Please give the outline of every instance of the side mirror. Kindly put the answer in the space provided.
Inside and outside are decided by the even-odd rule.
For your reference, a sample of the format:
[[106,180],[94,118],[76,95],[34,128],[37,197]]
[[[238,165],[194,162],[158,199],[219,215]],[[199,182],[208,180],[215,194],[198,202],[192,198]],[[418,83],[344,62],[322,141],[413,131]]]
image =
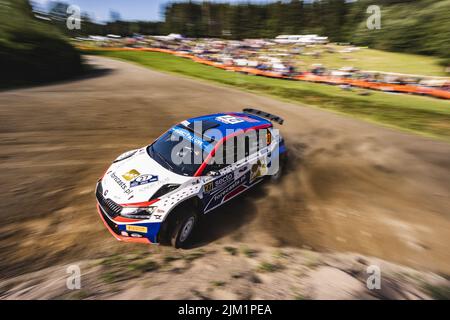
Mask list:
[[220,173],[217,171],[210,171],[207,175],[209,176],[216,177],[220,176]]

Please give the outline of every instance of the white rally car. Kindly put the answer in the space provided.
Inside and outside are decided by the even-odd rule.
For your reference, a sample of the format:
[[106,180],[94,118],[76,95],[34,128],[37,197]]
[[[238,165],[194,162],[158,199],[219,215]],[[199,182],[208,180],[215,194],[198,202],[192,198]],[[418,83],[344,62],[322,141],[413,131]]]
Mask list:
[[117,158],[98,182],[96,188],[97,207],[102,221],[117,240],[134,242],[171,244],[175,247],[185,247],[199,218],[257,184],[266,176],[277,179],[280,175],[287,156],[284,141],[271,122],[284,123],[282,118],[254,109],[245,109],[242,113],[231,112],[203,116],[186,120],[171,128],[154,142],[143,148],[126,152]]

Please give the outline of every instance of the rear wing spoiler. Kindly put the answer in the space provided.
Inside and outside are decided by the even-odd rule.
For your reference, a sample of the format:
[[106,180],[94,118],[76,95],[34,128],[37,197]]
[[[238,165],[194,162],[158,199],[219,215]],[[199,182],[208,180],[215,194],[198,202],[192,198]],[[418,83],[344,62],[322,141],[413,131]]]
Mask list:
[[249,108],[243,109],[244,114],[245,113],[256,115],[267,119],[271,121],[273,121],[281,125],[283,125],[284,121],[284,119],[278,116],[262,111],[255,109]]

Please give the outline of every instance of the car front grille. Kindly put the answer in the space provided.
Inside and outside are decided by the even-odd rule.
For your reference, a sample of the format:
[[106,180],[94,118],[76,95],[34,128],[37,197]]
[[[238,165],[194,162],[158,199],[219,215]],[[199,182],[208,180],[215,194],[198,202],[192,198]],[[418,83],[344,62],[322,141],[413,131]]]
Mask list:
[[100,212],[103,218],[103,219],[112,231],[113,232],[118,235],[120,235],[120,233],[118,225],[112,221],[104,211],[102,207],[100,207]]
[[103,190],[101,182],[100,181],[97,185],[96,193],[96,197],[99,204],[105,213],[109,215],[112,219],[113,218],[119,215],[122,209],[122,207],[111,199],[108,199],[103,196]]

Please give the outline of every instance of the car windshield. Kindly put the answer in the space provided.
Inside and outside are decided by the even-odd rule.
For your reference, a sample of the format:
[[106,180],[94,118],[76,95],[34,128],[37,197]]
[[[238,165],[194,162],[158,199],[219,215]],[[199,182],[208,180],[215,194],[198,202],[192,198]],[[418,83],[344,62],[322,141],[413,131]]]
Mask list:
[[191,131],[181,127],[174,127],[149,146],[147,148],[147,152],[151,158],[158,162],[162,166],[175,173],[186,176],[192,176],[196,173],[203,161],[212,149],[215,143],[214,141],[208,142],[203,140]]

